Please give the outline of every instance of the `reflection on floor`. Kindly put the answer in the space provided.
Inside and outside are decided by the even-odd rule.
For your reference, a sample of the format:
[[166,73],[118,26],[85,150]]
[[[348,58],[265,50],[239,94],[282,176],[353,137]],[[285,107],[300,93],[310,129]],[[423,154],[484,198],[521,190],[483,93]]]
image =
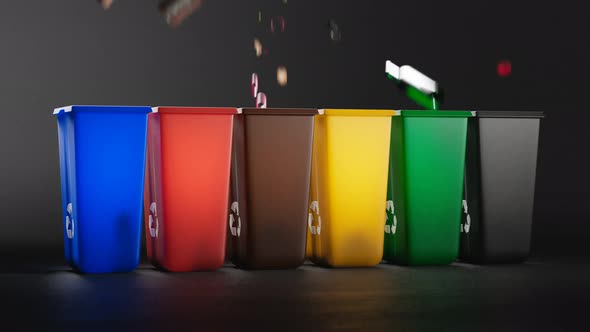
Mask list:
[[158,271],[143,263],[135,273],[106,275],[80,275],[61,265],[33,265],[11,271],[5,266],[0,275],[2,302],[10,305],[8,310],[19,314],[21,326],[36,323],[51,327],[97,328],[134,326],[134,331],[140,327],[171,329],[177,327],[208,327],[216,330],[233,329],[272,328],[268,331],[345,329],[369,331],[381,330],[396,331],[416,330],[457,331],[544,330],[553,331],[571,328],[585,321],[590,277],[590,268],[587,264],[534,260],[523,264],[513,265],[480,266],[457,263],[449,266],[429,267],[403,267],[382,264],[374,268],[328,269],[306,264],[297,270],[259,271],[238,270],[229,264],[216,272],[170,273]]

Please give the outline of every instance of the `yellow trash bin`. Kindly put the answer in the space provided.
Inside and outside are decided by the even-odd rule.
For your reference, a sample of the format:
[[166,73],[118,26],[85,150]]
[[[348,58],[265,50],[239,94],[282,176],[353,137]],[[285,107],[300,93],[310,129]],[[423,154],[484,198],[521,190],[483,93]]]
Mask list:
[[308,222],[307,255],[316,264],[334,267],[356,267],[377,265],[382,259],[383,251],[383,231],[385,223],[385,216],[390,140],[391,117],[400,114],[396,111],[386,110],[325,109],[320,111],[315,120]]

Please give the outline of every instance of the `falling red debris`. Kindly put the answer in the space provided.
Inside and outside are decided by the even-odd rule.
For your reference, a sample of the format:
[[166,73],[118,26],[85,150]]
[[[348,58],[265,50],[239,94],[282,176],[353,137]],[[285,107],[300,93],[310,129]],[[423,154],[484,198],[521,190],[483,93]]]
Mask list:
[[507,60],[502,60],[504,61],[500,61],[497,66],[497,72],[500,77],[506,77],[510,75],[511,75],[511,62]]

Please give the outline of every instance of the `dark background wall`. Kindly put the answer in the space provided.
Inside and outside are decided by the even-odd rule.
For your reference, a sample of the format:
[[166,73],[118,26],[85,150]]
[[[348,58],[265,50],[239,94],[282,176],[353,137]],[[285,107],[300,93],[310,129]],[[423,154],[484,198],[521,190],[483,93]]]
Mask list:
[[[587,206],[590,202],[589,113],[587,109],[590,15],[582,7],[583,1],[386,1],[290,0],[286,6],[280,1],[206,0],[202,8],[177,29],[170,29],[158,12],[156,0],[120,0],[106,13],[94,0],[26,0],[3,2],[0,8],[0,192],[0,252],[11,257],[28,254],[62,254],[62,235],[57,130],[51,111],[55,107],[72,104],[112,104],[230,106],[253,106],[249,85],[251,72],[260,74],[260,90],[268,94],[268,106],[293,107],[401,108],[416,107],[384,77],[385,59],[415,67],[437,80],[446,90],[445,109],[536,110],[546,111],[541,134],[533,244],[533,255],[577,256],[589,252],[584,240],[590,233]],[[268,29],[270,15],[283,15],[287,25],[284,34],[272,35]],[[499,78],[495,66],[502,58],[512,61],[513,73],[509,78]],[[279,88],[274,75],[277,65],[288,67],[288,86]],[[333,18],[341,29],[341,42],[332,43],[327,22]],[[269,54],[257,60],[252,46],[254,37],[260,37]],[[259,25],[257,18],[260,9],[263,20]]]

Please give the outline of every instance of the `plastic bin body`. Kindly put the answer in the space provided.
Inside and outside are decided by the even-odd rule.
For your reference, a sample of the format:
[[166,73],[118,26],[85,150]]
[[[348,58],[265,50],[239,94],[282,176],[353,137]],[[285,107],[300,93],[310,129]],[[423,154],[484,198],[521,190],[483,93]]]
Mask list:
[[457,259],[459,248],[461,209],[466,142],[467,118],[473,116],[472,112],[458,111],[401,111],[401,117],[392,118],[392,129],[388,192],[386,211],[384,258],[389,262],[405,265],[430,265],[449,264]]
[[308,256],[314,263],[332,267],[356,267],[375,266],[382,260],[384,215],[387,181],[387,172],[391,127],[391,118],[398,112],[390,110],[344,110],[328,109],[316,117],[314,136],[308,234]]
[[539,132],[542,112],[477,111],[477,117],[469,120],[468,131],[464,197],[461,229],[460,260],[476,263],[499,263],[518,262],[526,260],[529,254],[534,202]]
[[234,128],[229,217],[228,222],[231,239],[231,250],[232,262],[242,269],[279,269],[296,268],[303,263],[305,256],[306,233],[314,118],[318,110],[300,109],[243,109],[241,115],[236,116]]
[[55,109],[54,113],[57,117],[58,130],[62,203],[64,226],[64,247],[67,262],[78,271],[85,273],[99,273],[126,272],[134,270],[139,263],[142,213],[142,194],[144,182],[144,167],[146,148],[147,115],[152,109],[148,107],[97,106],[70,106]]
[[227,225],[226,221],[228,205],[230,168],[233,122],[237,109],[227,108],[157,107],[149,117],[147,171],[144,207],[146,243],[148,256],[154,265],[169,271],[180,272],[218,269],[224,264]]

